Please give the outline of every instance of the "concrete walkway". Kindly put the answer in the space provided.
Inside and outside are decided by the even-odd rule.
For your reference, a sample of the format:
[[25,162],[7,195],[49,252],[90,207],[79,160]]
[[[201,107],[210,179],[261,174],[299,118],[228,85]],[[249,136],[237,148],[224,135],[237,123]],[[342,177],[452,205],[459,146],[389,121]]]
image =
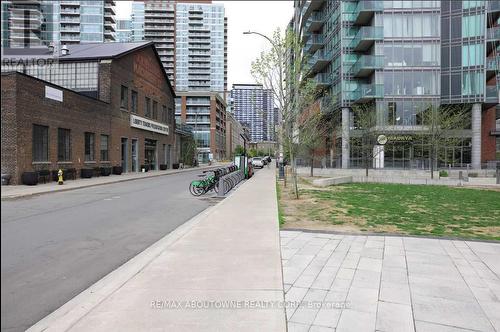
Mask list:
[[179,173],[197,170],[201,171],[205,169],[224,166],[226,164],[212,164],[211,166],[205,165],[195,168],[173,169],[162,171],[151,171],[143,173],[130,172],[117,175],[104,176],[87,179],[68,180],[64,182],[64,185],[60,185],[56,182],[51,182],[44,184],[39,184],[34,186],[18,185],[1,186],[1,199],[13,199],[54,192],[64,191],[96,186],[127,181]]
[[230,196],[185,224],[42,320],[29,330],[34,331],[206,331],[286,331],[285,310],[277,305],[284,301],[283,289],[274,169],[265,168],[256,172],[255,176],[243,184]]
[[302,301],[302,305],[287,310],[288,331],[353,331],[357,332],[370,331],[433,331],[437,332],[482,331],[500,331],[500,243],[440,240],[407,237],[355,236],[289,231],[281,231],[281,239],[285,292],[285,299],[293,303]]

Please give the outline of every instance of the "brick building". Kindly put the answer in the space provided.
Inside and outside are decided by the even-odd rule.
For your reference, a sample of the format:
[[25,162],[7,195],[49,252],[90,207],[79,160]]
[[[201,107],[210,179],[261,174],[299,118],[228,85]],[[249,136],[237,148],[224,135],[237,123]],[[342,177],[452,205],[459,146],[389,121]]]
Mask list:
[[[56,169],[60,167],[77,169],[110,166],[122,166],[124,172],[137,172],[144,168],[151,169],[166,168],[177,162],[174,158],[175,140],[174,93],[152,42],[136,43],[90,44],[69,46],[69,53],[55,56],[56,61],[43,70],[32,66],[28,61],[22,65],[9,66],[7,61],[2,63],[2,118],[2,173],[12,174],[12,183],[19,183],[22,172]],[[10,151],[15,152],[16,160],[3,159]],[[25,74],[5,74],[14,70]]]

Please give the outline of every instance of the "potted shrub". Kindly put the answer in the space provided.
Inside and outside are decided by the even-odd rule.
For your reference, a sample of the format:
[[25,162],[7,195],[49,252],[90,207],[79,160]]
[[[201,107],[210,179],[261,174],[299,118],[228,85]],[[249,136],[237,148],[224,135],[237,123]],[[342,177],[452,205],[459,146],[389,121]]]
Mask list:
[[110,167],[100,167],[100,175],[103,176],[109,176],[111,174],[112,170],[112,168]]
[[113,166],[112,169],[112,173],[116,175],[121,175],[123,171],[123,170],[122,166]]
[[446,170],[443,170],[439,171],[439,177],[448,177],[448,172]]
[[179,169],[179,163],[175,163],[172,165],[173,169]]
[[94,171],[94,169],[92,168],[82,168],[81,171],[81,178],[92,178]]
[[144,172],[148,172],[149,170],[149,165],[141,165],[141,172],[144,168]]
[[21,176],[21,180],[24,185],[34,185],[38,184],[38,176],[37,172],[23,172]]
[[160,164],[159,166],[160,170],[167,170],[167,165],[165,164]]

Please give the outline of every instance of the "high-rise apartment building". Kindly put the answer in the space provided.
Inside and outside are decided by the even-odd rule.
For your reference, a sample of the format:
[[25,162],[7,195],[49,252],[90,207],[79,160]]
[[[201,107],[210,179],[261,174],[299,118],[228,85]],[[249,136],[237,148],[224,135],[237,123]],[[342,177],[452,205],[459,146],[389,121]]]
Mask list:
[[[431,105],[462,104],[471,109],[472,127],[465,130],[464,139],[456,146],[444,147],[446,157],[440,161],[443,165],[462,167],[468,164],[475,168],[497,159],[500,145],[498,136],[499,60],[499,1],[359,1],[325,0],[321,1],[295,1],[295,13],[291,26],[305,41],[303,52],[308,55],[309,74],[334,102],[334,120],[340,129],[327,138],[326,164],[332,167],[356,167],[362,164],[361,142],[354,126],[352,107],[358,104],[368,104],[377,114],[377,129],[380,133],[396,138],[383,146],[383,167],[406,168],[429,168],[429,151],[414,138],[416,131],[421,130],[420,113]],[[397,140],[398,135],[404,135],[406,140]]]
[[155,42],[156,47],[164,65],[165,69],[177,91],[208,91],[220,93],[223,97],[227,89],[227,21],[224,14],[224,6],[220,4],[214,4],[209,1],[173,1],[147,0],[145,1],[134,1],[132,11],[132,41],[146,40]]
[[258,84],[233,84],[231,92],[231,110],[235,117],[240,123],[249,128],[251,141],[253,142],[268,141],[275,141],[275,132],[274,132],[276,117],[275,115],[276,111],[273,100],[272,91],[268,89],[264,89],[262,85]]
[[116,41],[119,42],[127,42],[131,40],[132,38],[132,24],[131,20],[127,19],[117,19],[116,24]]
[[10,1],[2,1],[1,7],[2,29],[2,47],[23,47],[47,45],[51,43],[58,44],[68,44],[104,42],[116,41],[115,0],[98,1],[66,0],[53,1],[45,0],[32,0],[26,1],[12,0]]

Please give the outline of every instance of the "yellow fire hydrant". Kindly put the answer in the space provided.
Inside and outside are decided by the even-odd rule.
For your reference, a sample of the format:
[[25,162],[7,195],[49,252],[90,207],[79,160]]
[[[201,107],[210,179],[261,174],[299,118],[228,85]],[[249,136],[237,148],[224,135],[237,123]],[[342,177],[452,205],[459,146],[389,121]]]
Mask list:
[[59,169],[57,175],[58,173],[58,183],[59,185],[63,185],[63,173],[62,169]]

